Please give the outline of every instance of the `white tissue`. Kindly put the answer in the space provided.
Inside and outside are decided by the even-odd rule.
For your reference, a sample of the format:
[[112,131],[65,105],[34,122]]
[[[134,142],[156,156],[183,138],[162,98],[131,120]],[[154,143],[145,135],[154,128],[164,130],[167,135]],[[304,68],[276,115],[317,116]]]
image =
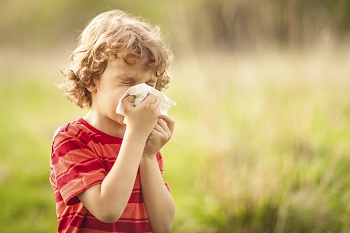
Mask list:
[[116,113],[123,115],[125,115],[124,109],[122,104],[121,102],[125,97],[129,95],[133,95],[135,96],[134,103],[135,106],[139,105],[147,96],[150,93],[160,98],[161,102],[159,115],[167,115],[169,108],[176,105],[176,102],[173,101],[166,96],[161,92],[150,86],[144,83],[143,83],[136,85],[129,88],[124,95],[120,99],[116,109]]

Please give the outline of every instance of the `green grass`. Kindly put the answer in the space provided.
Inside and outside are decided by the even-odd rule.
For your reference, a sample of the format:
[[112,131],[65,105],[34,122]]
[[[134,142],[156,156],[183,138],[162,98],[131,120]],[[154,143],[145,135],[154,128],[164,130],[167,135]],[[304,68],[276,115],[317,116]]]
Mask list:
[[[198,102],[193,106],[198,112],[198,123],[201,127],[196,134],[209,155],[210,165],[206,167],[202,177],[208,184],[207,190],[214,191],[215,202],[221,211],[217,218],[214,214],[211,223],[196,226],[198,232],[343,232],[350,228],[347,218],[349,211],[346,202],[350,201],[346,191],[350,178],[346,171],[349,166],[348,156],[350,152],[350,125],[348,89],[349,81],[345,62],[341,62],[332,54],[314,53],[306,54],[260,54],[249,57],[235,57],[223,56],[219,59],[194,58],[195,62],[186,61],[180,64],[182,83],[191,87],[192,93],[183,94]],[[207,224],[212,227],[207,230]],[[224,220],[218,221],[223,216]]]
[[[16,232],[55,232],[56,226],[54,197],[49,182],[49,170],[50,142],[57,123],[61,121],[59,118],[65,113],[72,116],[69,112],[69,105],[63,104],[64,98],[55,87],[53,83],[46,81],[42,78],[38,79],[34,77],[20,80],[18,77],[8,77],[13,80],[3,80],[1,84],[0,92],[2,115],[0,125],[1,130],[0,137],[0,151],[1,155],[0,160],[0,204],[2,208],[0,219],[1,232],[7,233]],[[69,116],[62,118],[65,119],[69,118]],[[61,110],[66,107],[65,111]]]
[[[324,53],[318,52],[294,54],[273,52],[250,55],[216,55],[212,57],[206,54],[178,58],[172,66],[172,72],[175,77],[166,93],[179,104],[168,112],[176,121],[176,130],[172,140],[163,150],[165,165],[164,178],[169,184],[177,206],[177,212],[173,232],[234,232],[245,233],[266,232],[283,233],[306,232],[310,233],[327,232],[349,232],[350,200],[350,176],[348,171],[350,166],[350,101],[348,91],[350,82],[346,62],[350,57],[344,53]],[[69,104],[52,79],[45,79],[44,75],[37,75],[35,70],[31,70],[33,76],[19,72],[8,72],[6,78],[0,81],[1,115],[0,132],[0,228],[2,233],[25,232],[56,232],[55,204],[49,181],[49,159],[52,134],[58,126],[83,115],[86,111]]]

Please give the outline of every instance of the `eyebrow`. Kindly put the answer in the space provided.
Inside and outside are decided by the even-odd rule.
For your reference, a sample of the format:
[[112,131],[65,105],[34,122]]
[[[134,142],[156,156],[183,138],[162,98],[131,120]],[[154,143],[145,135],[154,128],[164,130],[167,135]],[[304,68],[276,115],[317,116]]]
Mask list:
[[[125,74],[123,74],[119,76],[120,81],[128,84],[137,83],[139,80],[140,79],[136,76]],[[144,83],[156,83],[158,79],[158,77],[152,77],[152,78],[145,80],[144,79]]]

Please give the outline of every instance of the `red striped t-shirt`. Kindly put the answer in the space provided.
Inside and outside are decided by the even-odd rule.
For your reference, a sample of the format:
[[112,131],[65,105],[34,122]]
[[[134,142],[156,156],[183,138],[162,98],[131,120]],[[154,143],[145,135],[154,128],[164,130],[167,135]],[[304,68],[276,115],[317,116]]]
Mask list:
[[[130,198],[122,215],[118,221],[114,223],[103,223],[93,216],[83,205],[76,196],[96,184],[101,183],[107,174],[111,169],[118,155],[122,142],[122,138],[114,137],[98,130],[82,119],[78,119],[59,128],[56,132],[53,138],[50,166],[50,182],[55,193],[56,207],[56,212],[58,220],[58,233],[108,233],[129,232],[138,233],[151,232],[151,230],[144,204],[140,182],[140,174],[138,172]],[[163,172],[163,161],[159,152],[157,158],[160,171]]]

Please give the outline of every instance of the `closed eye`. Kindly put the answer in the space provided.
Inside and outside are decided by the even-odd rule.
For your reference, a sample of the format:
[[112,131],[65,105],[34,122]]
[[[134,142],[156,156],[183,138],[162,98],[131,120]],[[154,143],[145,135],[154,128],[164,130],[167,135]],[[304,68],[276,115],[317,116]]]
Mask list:
[[124,81],[120,82],[125,85],[130,85],[131,86],[137,84],[134,82],[122,82]]
[[120,82],[125,85],[129,85],[131,86],[136,84],[136,80],[134,78],[130,77],[124,77],[120,79]]

